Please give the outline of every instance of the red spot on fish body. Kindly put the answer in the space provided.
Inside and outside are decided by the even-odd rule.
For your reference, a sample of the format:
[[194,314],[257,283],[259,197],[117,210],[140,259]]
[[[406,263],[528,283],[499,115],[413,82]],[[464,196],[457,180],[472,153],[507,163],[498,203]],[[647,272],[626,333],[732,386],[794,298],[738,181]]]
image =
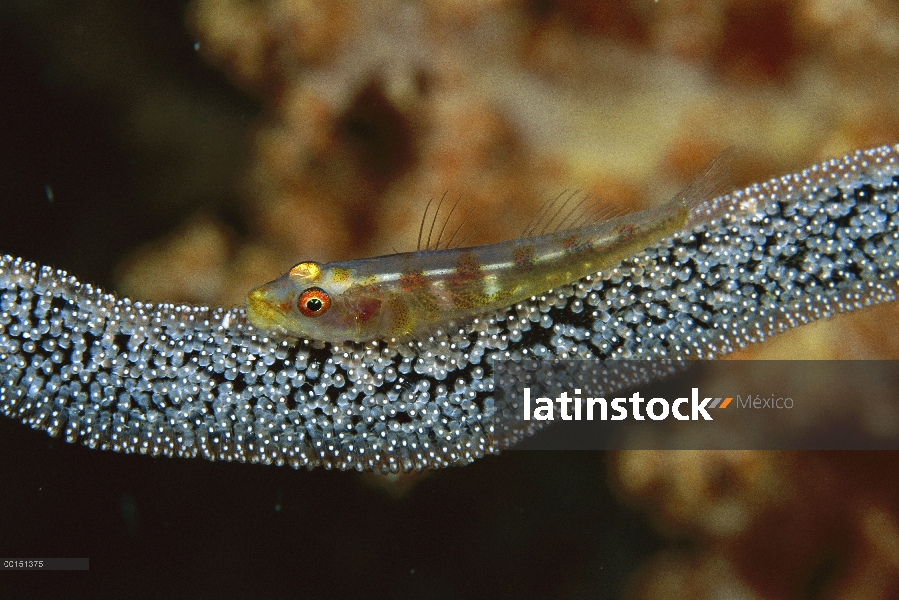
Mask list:
[[454,284],[463,284],[483,277],[482,268],[475,254],[471,252],[464,252],[458,257],[451,280]]
[[571,235],[561,239],[561,244],[568,254],[576,254],[590,251],[593,247],[593,243],[589,239],[584,239],[577,235]]
[[461,309],[469,309],[480,305],[483,297],[482,291],[475,283],[483,280],[484,276],[481,265],[474,253],[470,252],[464,252],[458,257],[453,273],[448,277],[454,307]]
[[634,225],[632,224],[620,225],[617,229],[616,228],[617,233],[623,237],[628,238],[634,236]]
[[535,256],[535,251],[532,245],[528,245],[515,248],[513,251],[513,262],[516,268],[521,269],[531,267],[533,264]]
[[404,271],[399,280],[400,289],[405,293],[417,291],[428,287],[430,282],[426,276],[420,271]]
[[379,299],[368,297],[360,297],[356,303],[356,311],[355,316],[357,321],[361,323],[365,323],[380,312],[381,302]]

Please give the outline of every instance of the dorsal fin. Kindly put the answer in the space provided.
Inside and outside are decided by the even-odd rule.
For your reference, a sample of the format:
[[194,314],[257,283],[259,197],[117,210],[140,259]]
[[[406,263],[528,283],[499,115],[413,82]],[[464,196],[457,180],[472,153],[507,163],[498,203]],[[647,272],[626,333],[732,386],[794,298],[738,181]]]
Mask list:
[[472,208],[462,219],[445,242],[441,247],[447,227],[461,200],[461,194],[456,200],[438,228],[442,206],[447,196],[446,191],[438,202],[431,218],[430,225],[427,229],[427,234],[425,238],[425,230],[429,212],[434,199],[430,199],[427,204],[421,220],[417,246],[417,250],[444,250],[451,247],[462,227],[474,211]]
[[[547,201],[523,230],[521,237],[531,237],[561,231],[590,223],[599,223],[633,212],[627,208],[607,201],[597,200],[589,193],[581,195],[579,190],[565,190],[555,197]],[[690,212],[691,217],[705,211],[708,204],[717,196],[728,188],[730,177],[730,168],[736,154],[736,147],[729,147],[706,163],[687,185],[673,199],[679,199]]]
[[686,187],[675,195],[675,199],[679,199],[690,212],[692,221],[694,216],[700,213],[709,212],[707,208],[710,202],[730,187],[731,168],[738,150],[734,146],[730,146],[707,162],[691,180]]
[[[524,229],[520,237],[531,237],[561,231],[590,223],[602,222],[631,212],[625,208],[608,202],[596,200],[593,195],[576,190],[566,190],[546,202]],[[450,223],[463,197],[458,197],[447,212],[443,207],[447,202],[447,191],[437,200],[430,198],[420,221],[417,245],[417,251],[430,250],[443,250],[465,246],[468,241],[481,230],[477,226],[460,239],[459,234],[475,210],[471,209],[461,218],[457,217],[457,223]]]
[[608,202],[595,199],[590,193],[585,193],[581,196],[581,190],[570,191],[566,190],[554,198],[546,202],[523,231],[521,237],[529,237],[551,233],[580,226],[589,222],[601,222],[630,212],[623,207]]
[[[592,194],[577,189],[564,191],[547,201],[524,228],[520,237],[531,237],[557,232],[591,223],[600,223],[632,212],[628,208],[595,198]],[[453,243],[475,209],[469,210],[453,229],[450,235],[446,235],[451,220],[462,199],[461,194],[453,203],[445,217],[440,216],[449,192],[445,192],[437,202],[432,213],[431,208],[435,203],[435,198],[429,199],[420,223],[417,246],[417,250],[444,250],[454,247],[462,247],[479,229],[473,231],[453,247]],[[729,168],[736,151],[732,146],[709,161],[690,182],[686,187],[675,195],[675,199],[680,199],[692,214],[700,209],[724,189],[729,177]]]

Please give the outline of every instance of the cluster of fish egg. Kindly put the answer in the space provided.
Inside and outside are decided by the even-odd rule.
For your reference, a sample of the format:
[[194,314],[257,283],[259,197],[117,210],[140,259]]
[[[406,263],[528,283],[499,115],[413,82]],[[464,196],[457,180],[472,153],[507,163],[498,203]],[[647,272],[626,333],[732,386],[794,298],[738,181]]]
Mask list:
[[495,360],[542,358],[688,359],[716,357],[799,324],[895,297],[899,220],[899,148],[885,147],[856,154],[717,199],[692,216],[695,227],[660,242],[617,267],[472,322],[450,325],[426,340],[335,344],[293,339],[253,328],[241,311],[167,305],[145,305],[107,295],[61,272],[7,256],[0,258],[0,412],[88,447],[132,453],[390,472],[463,464],[508,446],[531,432],[492,391]]
[[[664,240],[606,273],[580,281],[554,298],[561,304],[561,295],[574,296],[563,312],[549,311],[545,317],[553,321],[553,334],[545,345],[520,350],[545,357],[640,359],[668,356],[683,359],[707,359],[721,356],[790,328],[839,313],[896,299],[899,280],[899,145],[861,152],[717,198],[692,215],[695,227]],[[581,317],[565,315],[581,312]]]

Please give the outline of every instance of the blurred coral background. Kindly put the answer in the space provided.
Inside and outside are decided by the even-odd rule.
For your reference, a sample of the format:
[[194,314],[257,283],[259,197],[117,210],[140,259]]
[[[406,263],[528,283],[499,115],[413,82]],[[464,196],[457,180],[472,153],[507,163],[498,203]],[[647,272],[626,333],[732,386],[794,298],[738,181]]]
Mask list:
[[[892,0],[701,0],[594,2],[583,0],[360,1],[296,0],[203,0],[146,3],[105,0],[20,1],[0,6],[3,97],[0,213],[7,224],[0,251],[51,264],[138,300],[240,306],[248,288],[278,276],[301,259],[330,261],[415,249],[424,207],[431,198],[461,199],[456,218],[473,211],[463,228],[473,245],[517,236],[547,199],[574,187],[614,205],[637,209],[670,199],[707,160],[731,145],[738,148],[729,188],[737,188],[862,148],[899,142],[899,5]],[[419,552],[436,552],[429,577],[387,587],[399,593],[425,590],[439,597],[465,597],[479,587],[472,574],[520,581],[499,587],[502,596],[673,598],[890,598],[899,596],[899,490],[894,453],[640,452],[609,455],[502,456],[478,465],[395,482],[380,478],[359,485],[379,508],[364,521],[423,511],[412,523],[449,535],[426,510],[434,486],[457,486],[472,471],[464,523],[478,552],[409,542]],[[872,359],[899,358],[898,307],[882,306],[800,328],[737,354],[737,358]],[[384,566],[374,536],[417,536],[399,520],[373,531],[341,532],[348,563],[370,561],[365,574],[408,573],[404,566]],[[354,488],[331,477],[303,472],[277,476],[307,482],[339,507]],[[532,459],[547,479],[525,491],[512,483]],[[576,511],[537,526],[542,513],[513,510],[523,498],[552,512]],[[322,558],[319,573],[371,586]],[[251,589],[266,597],[291,596],[258,580]],[[579,530],[577,519],[618,519]],[[499,480],[519,497],[500,496]],[[536,569],[545,587],[529,583]]]

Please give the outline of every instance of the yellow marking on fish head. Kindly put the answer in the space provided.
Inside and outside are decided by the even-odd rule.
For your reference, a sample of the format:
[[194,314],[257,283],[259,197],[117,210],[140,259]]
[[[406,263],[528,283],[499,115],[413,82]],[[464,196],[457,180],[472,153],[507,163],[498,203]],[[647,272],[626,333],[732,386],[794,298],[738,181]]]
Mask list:
[[257,327],[267,329],[276,329],[291,330],[289,316],[293,309],[293,287],[289,277],[285,276],[263,285],[252,289],[247,295],[247,315],[251,323]]
[[322,273],[321,265],[315,262],[307,261],[298,264],[291,269],[289,273],[290,278],[300,283],[304,282],[304,281],[313,283],[318,281],[321,277]]
[[346,283],[350,278],[352,273],[350,269],[339,267],[334,267],[328,270],[330,274],[330,281],[337,283]]
[[268,300],[264,291],[261,286],[253,289],[248,293],[247,302],[251,321],[258,326],[263,326],[267,323],[274,321],[278,315],[278,311]]

